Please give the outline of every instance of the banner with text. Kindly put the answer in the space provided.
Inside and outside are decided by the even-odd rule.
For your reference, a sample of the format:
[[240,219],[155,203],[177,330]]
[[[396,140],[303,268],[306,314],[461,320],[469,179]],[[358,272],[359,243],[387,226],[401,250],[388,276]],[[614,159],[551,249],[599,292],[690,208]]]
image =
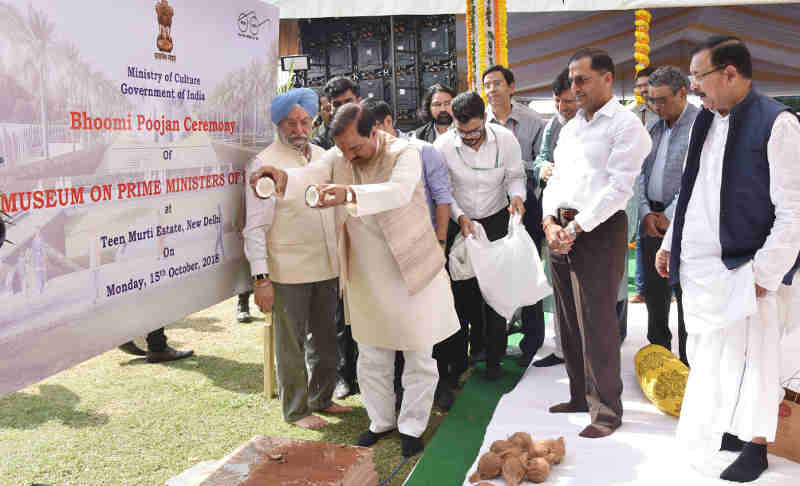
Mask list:
[[268,108],[277,83],[278,8],[260,1],[194,2],[187,0],[138,0],[125,2],[16,0],[0,2],[0,206],[6,234],[0,253],[0,397],[246,289],[250,278],[239,230],[243,213],[244,171],[248,162],[274,138]]

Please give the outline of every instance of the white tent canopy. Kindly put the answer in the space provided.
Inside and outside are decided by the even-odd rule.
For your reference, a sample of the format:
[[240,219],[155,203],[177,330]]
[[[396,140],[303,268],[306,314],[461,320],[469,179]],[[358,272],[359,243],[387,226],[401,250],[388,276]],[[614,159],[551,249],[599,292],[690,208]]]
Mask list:
[[[800,26],[800,3],[793,4],[651,9],[651,65],[674,65],[687,72],[692,48],[711,35],[736,35],[746,42],[753,58],[754,80],[759,89],[773,96],[800,94]],[[551,82],[566,65],[569,57],[577,49],[583,47],[596,47],[608,50],[617,66],[617,93],[632,98],[634,64],[633,56],[634,28],[633,12],[606,11],[601,12],[574,12],[518,13],[509,15],[509,62],[517,80],[515,88],[518,95],[528,98],[551,98]],[[459,72],[466,63],[465,50],[465,26],[461,22],[456,24]]]
[[[433,2],[429,0],[352,0],[344,2],[313,0],[264,0],[279,7],[281,19],[369,16],[465,14],[465,0],[440,0]],[[509,12],[563,12],[586,11],[628,10],[640,8],[654,8],[706,6],[771,4],[790,2],[769,0],[746,1],[734,0],[722,1],[704,0],[564,0],[507,0],[507,8]]]

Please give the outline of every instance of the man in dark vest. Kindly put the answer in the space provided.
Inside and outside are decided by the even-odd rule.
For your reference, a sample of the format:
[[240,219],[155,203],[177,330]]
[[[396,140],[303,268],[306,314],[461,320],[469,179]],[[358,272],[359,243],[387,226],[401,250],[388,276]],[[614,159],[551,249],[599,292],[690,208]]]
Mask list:
[[739,482],[754,481],[768,467],[766,443],[775,439],[781,397],[780,343],[793,290],[791,286],[800,247],[800,153],[796,147],[800,134],[800,124],[789,108],[758,92],[752,85],[752,63],[749,51],[739,38],[714,36],[698,46],[692,56],[689,76],[692,87],[705,104],[692,129],[675,216],[655,260],[659,273],[682,287],[688,337],[687,352],[692,368],[686,388],[677,435],[691,459],[708,465],[708,457],[719,449],[741,453],[720,475],[722,479]]

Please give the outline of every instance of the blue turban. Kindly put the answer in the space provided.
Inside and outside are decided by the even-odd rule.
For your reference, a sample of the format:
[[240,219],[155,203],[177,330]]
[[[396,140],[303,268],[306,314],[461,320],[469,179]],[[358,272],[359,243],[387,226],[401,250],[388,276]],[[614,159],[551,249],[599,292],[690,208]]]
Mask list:
[[294,106],[298,105],[302,108],[314,119],[318,111],[319,103],[317,94],[312,89],[306,88],[294,88],[285,93],[275,96],[272,102],[271,109],[271,118],[274,124],[279,124],[289,113]]

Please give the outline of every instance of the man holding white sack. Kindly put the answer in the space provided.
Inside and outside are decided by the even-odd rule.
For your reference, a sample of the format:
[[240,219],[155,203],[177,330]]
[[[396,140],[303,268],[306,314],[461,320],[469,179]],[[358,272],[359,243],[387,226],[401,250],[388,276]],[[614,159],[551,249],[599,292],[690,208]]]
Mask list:
[[626,263],[627,247],[627,219],[624,210],[633,193],[634,181],[651,147],[650,136],[639,120],[613,97],[614,64],[607,52],[597,49],[582,49],[572,56],[569,63],[569,79],[580,110],[562,129],[554,152],[555,166],[543,194],[543,226],[551,252],[552,279],[566,367],[570,383],[570,401],[551,406],[550,413],[590,412],[592,423],[579,433],[582,437],[597,438],[609,435],[620,426],[622,418],[620,352],[620,331],[616,311],[617,294]]
[[779,405],[782,400],[780,343],[791,299],[800,246],[800,153],[796,140],[800,139],[800,124],[789,108],[756,91],[752,85],[752,62],[748,49],[739,38],[718,36],[709,38],[695,49],[690,64],[690,83],[705,105],[693,125],[675,216],[655,259],[659,274],[682,286],[687,334],[687,353],[692,367],[683,402],[677,437],[694,461],[707,462],[708,455],[718,450],[742,452],[719,476],[729,481],[744,482],[754,481],[768,467],[766,443],[775,439]]
[[[451,105],[455,122],[455,130],[448,131],[437,139],[434,145],[444,157],[450,174],[453,202],[451,206],[451,219],[457,222],[464,237],[474,233],[474,221],[480,223],[491,242],[507,235],[510,212],[523,217],[525,212],[524,203],[526,195],[525,175],[520,145],[513,133],[503,126],[486,122],[485,104],[478,93],[469,91],[456,96]],[[486,380],[497,381],[504,375],[500,364],[507,346],[506,319],[485,303],[476,278],[453,283],[463,328],[469,324],[470,353],[474,361],[478,359],[478,354],[485,351],[487,366]],[[457,233],[456,226],[451,224],[451,233]]]
[[[432,346],[456,332],[459,328],[447,275],[444,269],[444,256],[433,230],[421,178],[422,166],[417,147],[376,129],[374,114],[357,104],[349,103],[336,110],[330,129],[336,145],[318,162],[312,162],[307,168],[283,170],[265,166],[250,179],[252,184],[258,176],[268,175],[275,180],[277,193],[289,200],[306,197],[307,203],[322,208],[335,207],[340,277],[354,338],[359,344],[357,371],[363,401],[371,421],[369,429],[357,438],[356,445],[370,446],[396,428],[400,431],[403,455],[410,458],[425,447],[421,437],[427,426],[438,378],[437,365],[432,356]],[[395,395],[393,383],[396,350],[404,351],[405,365],[402,380],[405,395],[399,415],[395,415]]]

